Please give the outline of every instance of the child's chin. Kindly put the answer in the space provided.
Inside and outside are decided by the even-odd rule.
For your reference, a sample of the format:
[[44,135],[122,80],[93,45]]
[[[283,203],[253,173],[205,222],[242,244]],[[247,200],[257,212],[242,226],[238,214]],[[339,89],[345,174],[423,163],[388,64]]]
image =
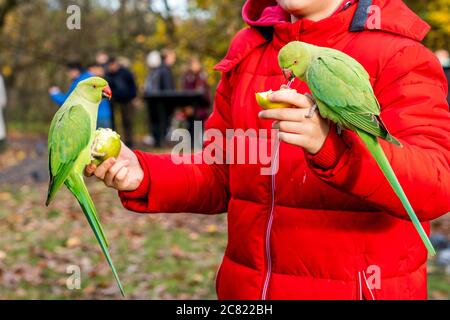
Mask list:
[[306,9],[314,3],[314,0],[278,0],[279,5],[287,12],[295,16],[301,16],[305,14]]

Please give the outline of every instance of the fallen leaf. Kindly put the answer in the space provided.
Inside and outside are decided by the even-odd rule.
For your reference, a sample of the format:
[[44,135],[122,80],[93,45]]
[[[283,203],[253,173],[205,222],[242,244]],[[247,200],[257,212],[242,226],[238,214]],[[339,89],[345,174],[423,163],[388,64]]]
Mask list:
[[17,160],[21,161],[25,159],[26,157],[26,153],[23,151],[19,151],[16,156]]
[[209,233],[216,233],[218,230],[217,225],[213,224],[208,225],[206,227],[206,231]]
[[79,247],[81,245],[81,241],[80,238],[76,237],[72,237],[68,239],[66,243],[66,247],[71,248]]
[[12,198],[11,194],[7,192],[0,192],[0,201],[4,201],[11,200]]

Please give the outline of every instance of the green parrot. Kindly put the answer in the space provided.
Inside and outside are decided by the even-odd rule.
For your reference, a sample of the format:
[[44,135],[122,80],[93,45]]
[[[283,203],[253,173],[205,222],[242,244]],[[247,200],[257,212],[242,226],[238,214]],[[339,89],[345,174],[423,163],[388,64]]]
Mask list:
[[306,117],[312,117],[317,107],[321,116],[334,122],[341,128],[352,130],[360,137],[378,164],[386,178],[403,205],[427,249],[431,255],[435,255],[435,251],[399,182],[377,138],[383,139],[399,147],[403,145],[388,132],[380,117],[380,106],[375,96],[369,80],[369,76],[364,67],[351,57],[339,51],[329,48],[320,47],[298,41],[293,41],[284,46],[280,51],[278,61],[285,77],[290,82],[297,78],[307,83],[312,93],[310,97],[315,103]]
[[50,180],[46,205],[47,206],[51,203],[60,187],[64,184],[78,201],[112,270],[122,295],[124,295],[124,291],[118,275],[110,255],[109,246],[99,220],[96,209],[84,182],[83,173],[86,165],[91,164],[91,149],[95,134],[96,128],[98,108],[102,98],[110,99],[112,95],[111,90],[106,80],[98,77],[91,77],[79,83],[53,118],[49,131],[48,143]]

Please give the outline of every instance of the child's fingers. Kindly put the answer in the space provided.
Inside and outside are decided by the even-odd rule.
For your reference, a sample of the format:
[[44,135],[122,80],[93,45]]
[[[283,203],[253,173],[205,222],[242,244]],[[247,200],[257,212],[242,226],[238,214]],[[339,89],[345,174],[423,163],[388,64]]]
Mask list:
[[291,121],[277,121],[271,126],[275,129],[277,129],[283,132],[300,134],[304,132],[305,124],[301,122]]
[[259,117],[263,119],[271,119],[281,121],[295,121],[300,122],[305,121],[305,117],[309,112],[310,111],[306,109],[292,108],[282,108],[278,109],[270,109],[262,111],[259,113]]
[[117,174],[114,179],[114,182],[113,180],[116,189],[121,190],[125,188],[126,186],[127,176],[129,171],[127,167],[123,167]]
[[272,102],[284,102],[299,108],[311,108],[313,105],[312,101],[307,97],[305,95],[297,93],[295,90],[281,90],[273,93],[269,95],[269,100]]
[[302,147],[305,147],[306,143],[306,139],[304,136],[297,134],[288,133],[284,132],[280,132],[279,135],[280,140],[286,143]]
[[114,179],[114,182],[117,183],[123,181],[126,176],[128,172],[128,171],[127,167],[122,167],[116,175]]
[[109,158],[100,165],[95,172],[95,176],[101,180],[105,180],[105,176],[109,169],[116,163],[116,159],[114,158]]
[[91,163],[92,164],[87,165],[85,168],[85,169],[84,173],[86,177],[90,177],[93,176],[97,168],[97,166],[96,165]]
[[122,161],[118,161],[106,172],[104,180],[105,184],[110,187],[114,187],[114,183],[113,182],[116,176],[122,168],[128,166],[129,164],[129,160],[126,160]]

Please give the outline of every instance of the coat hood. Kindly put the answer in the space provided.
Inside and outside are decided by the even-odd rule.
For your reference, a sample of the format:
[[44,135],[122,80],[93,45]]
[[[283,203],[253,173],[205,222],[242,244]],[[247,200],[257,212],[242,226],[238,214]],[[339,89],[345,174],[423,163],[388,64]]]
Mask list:
[[[361,0],[352,4],[348,10],[365,15],[363,22],[367,20],[367,14],[364,14],[369,6],[374,6],[369,15],[374,14],[379,14],[380,16],[380,30],[416,40],[421,42],[430,29],[429,25],[420,18],[412,11],[400,0]],[[266,27],[289,21],[289,14],[278,5],[276,0],[247,0],[243,8],[242,13],[244,21],[251,27]],[[371,29],[365,22],[363,27],[359,28],[354,26],[361,21],[357,21],[356,15],[354,15],[350,31],[359,31]],[[357,8],[359,6],[364,8]]]

